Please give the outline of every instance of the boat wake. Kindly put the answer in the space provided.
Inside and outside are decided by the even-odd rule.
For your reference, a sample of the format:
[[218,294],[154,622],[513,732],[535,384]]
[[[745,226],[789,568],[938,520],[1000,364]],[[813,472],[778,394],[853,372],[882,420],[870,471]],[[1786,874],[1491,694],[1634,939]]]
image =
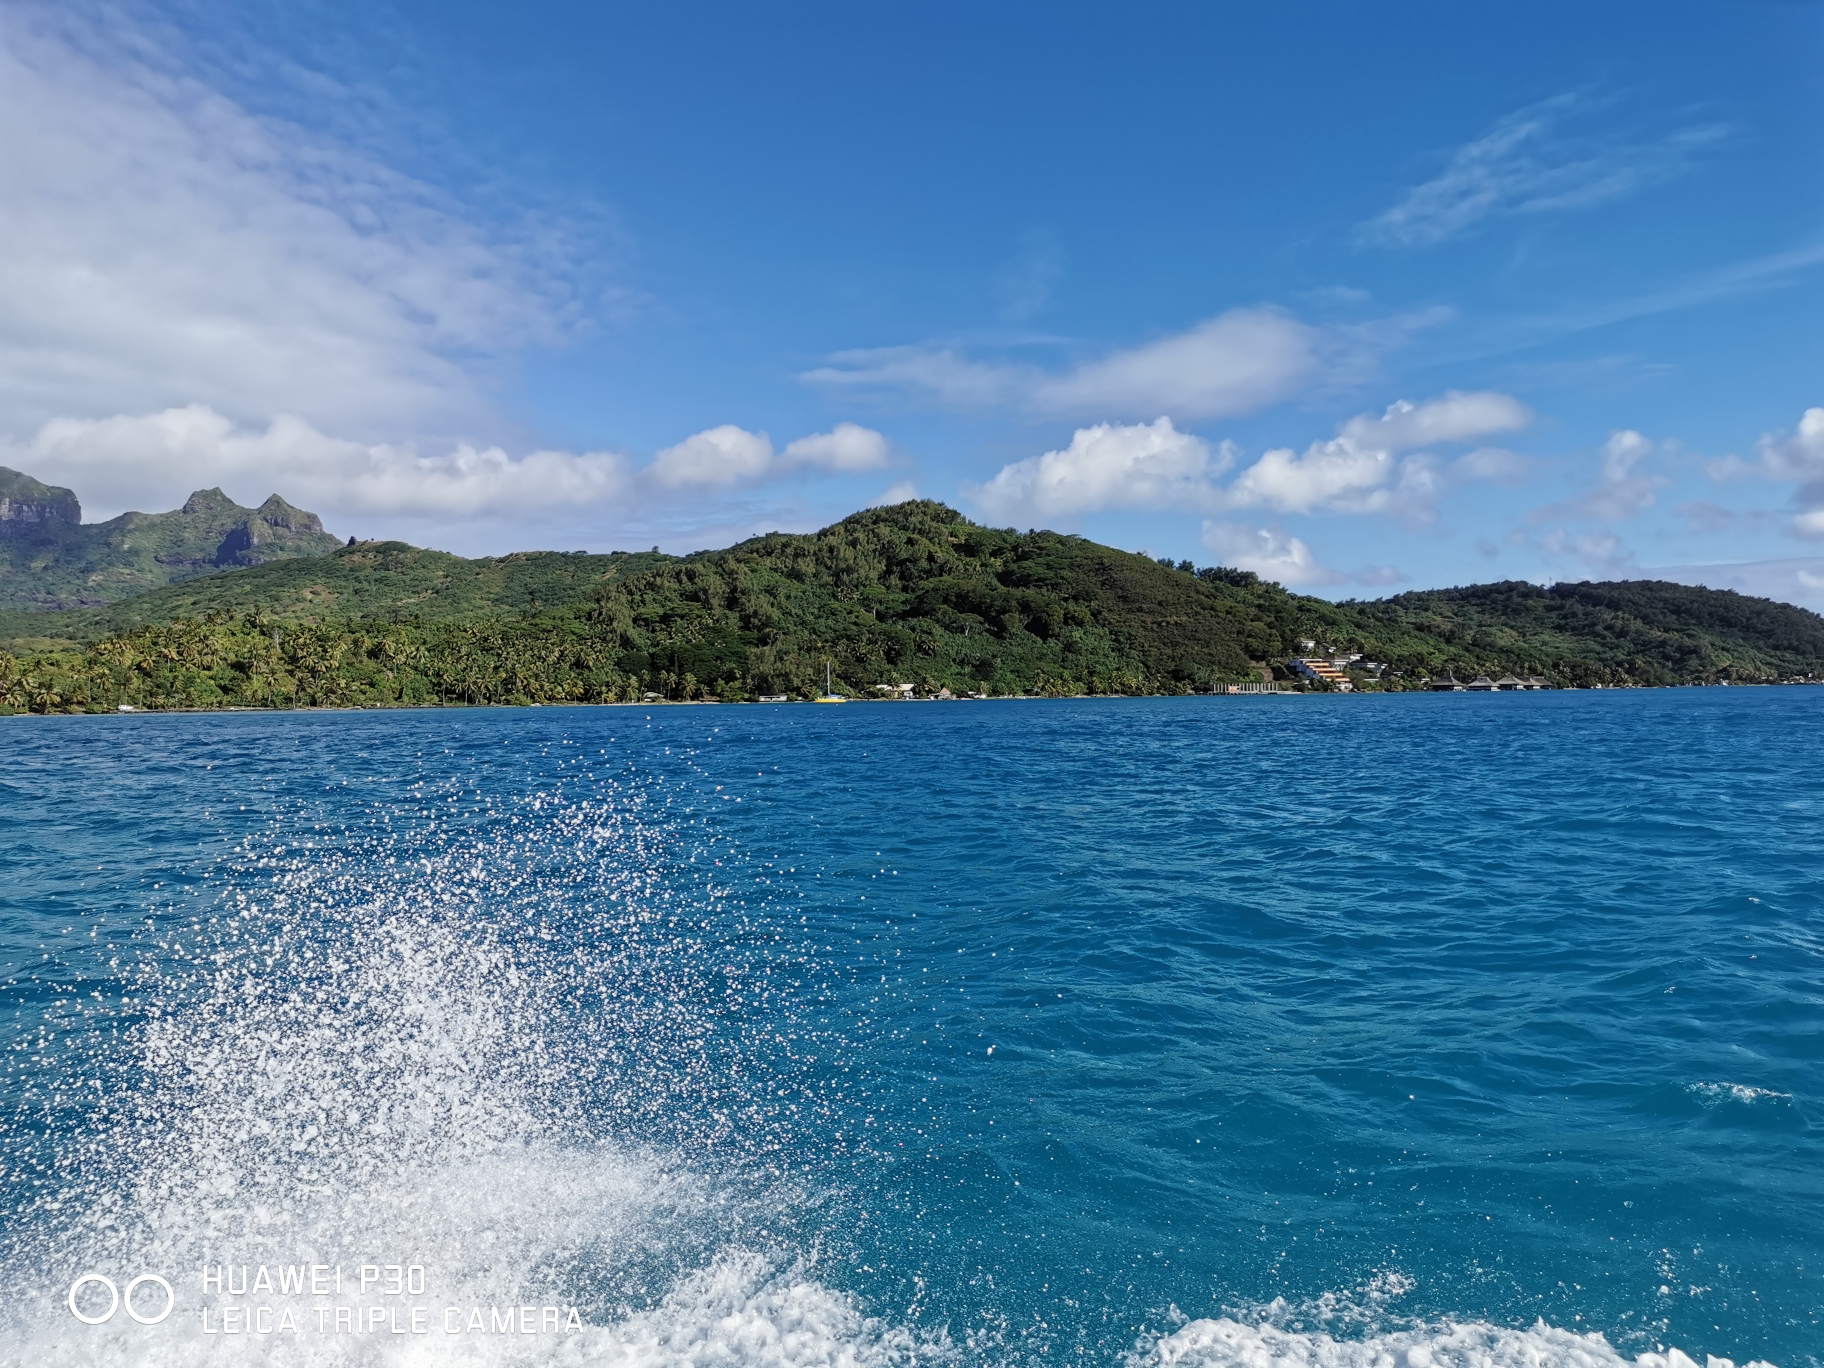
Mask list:
[[[781,1158],[795,1129],[841,1126],[845,1096],[794,1071],[815,1026],[793,1003],[797,951],[762,909],[741,903],[714,838],[648,816],[633,794],[582,804],[538,798],[486,825],[382,822],[300,846],[281,836],[250,845],[214,874],[205,912],[154,916],[118,1000],[98,1005],[36,1097],[35,1171],[9,1174],[21,1193],[0,1266],[17,1295],[3,1334],[7,1364],[163,1368],[192,1364],[600,1364],[642,1368],[882,1368],[1022,1361],[1031,1354],[975,1327],[923,1326],[916,1305],[875,1310],[842,1286],[849,1251],[819,1217],[828,1196]],[[1187,1321],[1129,1353],[1126,1368],[1600,1368],[1627,1363],[1597,1335],[1452,1323],[1346,1338],[1278,1329],[1265,1317]],[[1643,1368],[1685,1368],[1677,1351],[1632,1359]]]

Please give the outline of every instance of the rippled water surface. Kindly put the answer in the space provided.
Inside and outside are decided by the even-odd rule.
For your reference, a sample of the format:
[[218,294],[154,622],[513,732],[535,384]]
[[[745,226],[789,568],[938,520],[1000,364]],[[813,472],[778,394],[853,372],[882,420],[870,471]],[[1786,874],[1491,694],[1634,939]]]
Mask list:
[[[0,953],[5,959],[4,1352],[20,1363],[370,1363],[1354,1365],[1388,1368],[1705,1361],[1824,1364],[1824,823],[1824,691],[1716,691],[10,719],[1,725]],[[220,1333],[237,1298],[202,1283],[204,1268],[423,1265],[425,1294],[248,1292],[298,1328]],[[78,1322],[65,1296],[86,1271],[168,1279],[176,1310],[159,1324]],[[519,1303],[560,1309],[529,1333],[467,1322]],[[99,1317],[108,1294],[91,1282],[73,1306]]]

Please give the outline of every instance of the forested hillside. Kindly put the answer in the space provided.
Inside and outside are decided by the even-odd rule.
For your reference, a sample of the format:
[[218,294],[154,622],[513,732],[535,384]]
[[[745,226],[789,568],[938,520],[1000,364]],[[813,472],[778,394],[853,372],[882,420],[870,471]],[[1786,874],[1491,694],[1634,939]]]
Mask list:
[[1323,652],[1360,652],[1393,667],[1379,687],[1415,687],[1422,675],[1540,673],[1563,685],[1754,681],[1824,675],[1824,618],[1786,605],[1672,584],[1489,585],[1338,604],[1292,594],[1243,571],[1158,562],[1066,535],[983,528],[938,503],[920,501],[859,513],[814,535],[767,534],[726,550],[687,556],[538,554],[474,562],[389,542],[348,547],[317,559],[255,567],[143,596],[99,613],[14,618],[15,655],[0,656],[0,706],[22,708],[263,706],[624,700],[649,692],[672,698],[804,695],[821,688],[826,665],[842,691],[864,694],[880,683],[993,694],[1178,693],[1277,674],[1308,638]]

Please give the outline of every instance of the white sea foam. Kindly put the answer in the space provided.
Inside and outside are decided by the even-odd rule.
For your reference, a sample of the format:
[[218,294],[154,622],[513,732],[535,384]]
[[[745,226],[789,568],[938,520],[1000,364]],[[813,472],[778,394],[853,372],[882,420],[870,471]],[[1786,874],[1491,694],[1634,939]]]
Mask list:
[[[25,1365],[548,1363],[873,1365],[932,1357],[910,1334],[874,1321],[815,1277],[815,1256],[787,1232],[816,1203],[765,1162],[788,1073],[740,1066],[752,1045],[707,980],[718,969],[758,997],[774,992],[752,948],[712,963],[699,936],[708,918],[733,922],[710,875],[694,876],[677,834],[639,820],[637,804],[580,806],[537,799],[480,835],[454,824],[397,841],[382,827],[307,848],[252,848],[223,878],[214,915],[178,919],[149,942],[132,990],[141,1019],[125,1031],[97,1007],[86,1060],[77,1048],[37,1079],[50,1111],[71,1096],[99,1096],[84,1126],[54,1132],[36,1201],[14,1221],[0,1269],[16,1296],[0,1315],[0,1361]],[[91,1271],[125,1288],[142,1271],[166,1278],[174,1296],[169,1319],[143,1326],[120,1310],[102,1325],[82,1325],[64,1299],[73,1279]],[[392,1266],[422,1270],[405,1296],[357,1279]],[[92,1055],[130,1048],[137,1076],[123,1089]],[[133,1304],[143,1315],[163,1309],[164,1292],[147,1285]],[[110,1299],[91,1282],[81,1309],[99,1315]],[[792,1012],[775,1001],[766,1020],[776,1031]],[[331,1296],[305,1288],[318,1275]]]
[[[1690,1359],[1677,1349],[1629,1358],[1617,1352],[1600,1334],[1582,1334],[1541,1323],[1520,1331],[1479,1322],[1438,1324],[1358,1339],[1337,1339],[1326,1334],[1289,1331],[1264,1323],[1253,1325],[1226,1318],[1194,1320],[1128,1356],[1128,1368],[1694,1368]],[[1736,1368],[1731,1361],[1711,1357],[1707,1368]],[[1757,1361],[1743,1368],[1773,1368]]]
[[1736,1102],[1748,1105],[1790,1103],[1792,1094],[1739,1083],[1699,1081],[1689,1085],[1686,1090],[1708,1103]]

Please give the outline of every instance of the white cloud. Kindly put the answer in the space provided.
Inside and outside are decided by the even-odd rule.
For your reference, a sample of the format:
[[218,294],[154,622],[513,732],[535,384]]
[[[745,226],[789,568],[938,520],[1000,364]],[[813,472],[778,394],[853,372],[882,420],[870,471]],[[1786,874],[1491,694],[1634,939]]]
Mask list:
[[659,451],[648,471],[650,479],[662,488],[711,487],[748,482],[762,477],[773,462],[773,446],[765,433],[755,434],[733,425],[722,425],[694,435],[676,445]]
[[1721,143],[1729,132],[1721,125],[1694,125],[1646,141],[1630,143],[1609,138],[1568,136],[1560,130],[1566,122],[1595,108],[1591,100],[1567,93],[1533,104],[1501,119],[1486,134],[1458,148],[1441,174],[1411,190],[1396,204],[1361,227],[1361,236],[1368,241],[1401,246],[1429,246],[1463,234],[1484,220],[1497,217],[1571,211],[1624,197],[1685,172],[1701,155]]
[[789,443],[776,457],[769,436],[747,431],[735,425],[724,425],[702,432],[658,453],[646,473],[647,478],[662,489],[723,487],[769,480],[796,468],[813,468],[835,473],[855,473],[885,466],[891,450],[885,437],[875,431],[846,421],[827,433],[812,434]]
[[281,417],[263,429],[241,427],[202,404],[144,415],[96,420],[61,418],[45,424],[31,441],[0,446],[5,463],[77,491],[88,519],[98,520],[132,508],[153,511],[173,506],[190,490],[221,484],[241,502],[258,502],[271,492],[336,519],[365,514],[465,517],[528,514],[556,507],[601,505],[628,492],[632,466],[621,454],[537,451],[513,458],[500,448],[459,444],[440,456],[422,455],[409,445],[369,444],[326,435],[299,417]]
[[1794,499],[1799,509],[1789,524],[1789,531],[1805,539],[1824,538],[1824,406],[1806,409],[1794,433],[1777,432],[1762,434],[1756,445],[1757,459],[1751,462],[1732,455],[1707,463],[1706,470],[1711,477],[1719,481],[1745,477],[1757,477],[1777,482],[1797,482]]
[[1660,445],[1632,428],[1612,432],[1602,447],[1596,483],[1571,499],[1535,510],[1529,517],[1536,524],[1564,518],[1600,521],[1614,521],[1629,518],[1655,505],[1658,489],[1669,483],[1664,477],[1646,472],[1643,462],[1660,450]]
[[249,112],[167,63],[143,34],[122,34],[111,54],[99,32],[81,49],[52,32],[47,10],[17,8],[0,14],[0,276],[0,431],[24,431],[62,414],[140,413],[198,403],[247,423],[289,412],[338,432],[461,431],[486,409],[474,376],[522,347],[561,338],[571,302],[561,250],[480,227],[444,196],[360,154]]
[[1287,448],[1270,451],[1235,479],[1223,497],[1227,508],[1265,507],[1284,512],[1306,512],[1318,509],[1351,513],[1392,512],[1419,519],[1431,517],[1450,477],[1485,478],[1489,470],[1511,479],[1513,463],[1495,461],[1488,452],[1475,453],[1447,471],[1430,454],[1401,455],[1418,446],[1466,442],[1521,429],[1531,421],[1531,412],[1514,397],[1494,392],[1452,393],[1423,403],[1395,402],[1381,416],[1360,415],[1343,424],[1336,439],[1312,444],[1302,456]]
[[1641,472],[1637,467],[1657,449],[1655,443],[1637,431],[1629,429],[1613,433],[1603,447],[1600,487],[1583,501],[1592,516],[1610,519],[1629,517],[1650,507],[1656,502],[1656,487],[1664,482]]
[[1820,525],[1819,512],[1824,509],[1824,406],[1806,409],[1794,433],[1776,432],[1763,434],[1756,443],[1757,460],[1749,462],[1733,455],[1708,463],[1706,470],[1717,481],[1743,477],[1757,477],[1777,482],[1799,482],[1796,498],[1803,512],[1794,524],[1805,533]]
[[1307,543],[1277,527],[1254,527],[1242,524],[1205,521],[1203,527],[1202,544],[1228,565],[1250,571],[1290,588],[1333,585],[1346,582],[1349,577],[1320,563]]
[[950,347],[923,345],[848,350],[831,355],[829,364],[801,374],[800,379],[824,386],[881,394],[901,394],[953,408],[990,408],[1016,403],[1038,373],[1034,368],[972,360]]
[[1007,465],[983,486],[968,488],[968,496],[992,518],[1014,520],[1066,517],[1111,508],[1209,507],[1215,497],[1212,482],[1233,460],[1228,445],[1213,449],[1205,439],[1178,431],[1168,417],[1148,424],[1101,424],[1075,431],[1069,447]]
[[1318,368],[1320,339],[1318,331],[1275,309],[1231,310],[1188,331],[1078,367],[1068,374],[1039,381],[1031,391],[1027,406],[1037,413],[1074,414],[1170,413],[1184,419],[1238,414],[1289,396]]
[[1652,441],[1631,428],[1613,432],[1604,446],[1601,472],[1604,485],[1615,485],[1623,483],[1632,477],[1633,470],[1654,448]]
[[781,454],[781,459],[787,466],[808,466],[841,473],[853,473],[881,468],[888,464],[891,446],[879,432],[848,422],[837,424],[831,432],[807,436],[789,443]]
[[219,485],[241,503],[257,503],[272,491],[342,527],[360,520],[418,527],[441,520],[476,520],[502,529],[586,515],[640,516],[690,500],[699,490],[772,481],[806,468],[842,471],[873,468],[886,454],[885,438],[852,424],[799,440],[775,457],[768,437],[730,425],[708,430],[662,451],[643,469],[624,453],[538,450],[514,456],[498,446],[457,443],[438,454],[424,454],[411,444],[366,443],[326,434],[303,419],[285,415],[263,427],[242,425],[200,403],[139,416],[51,420],[26,442],[0,442],[0,462],[76,491],[91,522],[134,508],[149,512],[174,507],[190,490]]
[[1427,521],[1450,485],[1475,478],[1510,483],[1525,470],[1524,458],[1496,448],[1480,447],[1447,466],[1414,446],[1464,442],[1523,427],[1532,419],[1528,408],[1503,393],[1452,393],[1419,405],[1400,400],[1379,416],[1360,415],[1343,424],[1336,439],[1312,445],[1301,457],[1289,449],[1269,451],[1224,489],[1214,483],[1236,460],[1232,442],[1213,447],[1206,439],[1178,430],[1169,417],[1138,424],[1106,423],[1076,430],[1068,447],[1007,465],[983,486],[966,487],[967,495],[991,517],[1020,520],[1065,517],[1116,508],[1192,511],[1264,507],[1283,512],[1386,512]]
[[894,393],[959,408],[1012,407],[1040,417],[1114,416],[1133,417],[1164,412],[1184,420],[1242,413],[1289,397],[1329,367],[1339,367],[1366,342],[1351,335],[1325,333],[1275,308],[1234,309],[1182,332],[1056,373],[1028,365],[971,359],[952,347],[899,347],[846,352],[800,378],[824,386],[880,393]]
[[1454,477],[1502,485],[1518,485],[1530,475],[1532,464],[1525,456],[1503,448],[1483,447],[1467,453],[1451,464],[1451,471]]
[[1774,433],[1764,434],[1757,443],[1761,471],[1767,478],[1812,481],[1824,478],[1824,406],[1806,409],[1794,434]]

